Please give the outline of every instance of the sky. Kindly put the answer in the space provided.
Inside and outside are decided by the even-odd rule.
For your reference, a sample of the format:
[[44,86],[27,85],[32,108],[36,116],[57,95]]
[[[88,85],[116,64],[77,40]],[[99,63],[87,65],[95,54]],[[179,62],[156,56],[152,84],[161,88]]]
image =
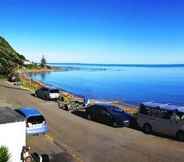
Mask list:
[[48,62],[67,63],[81,63],[124,64],[184,64],[184,0],[26,0],[1,0],[0,6],[1,10],[0,19],[0,35],[7,39],[16,50],[32,61],[39,62],[43,54]]

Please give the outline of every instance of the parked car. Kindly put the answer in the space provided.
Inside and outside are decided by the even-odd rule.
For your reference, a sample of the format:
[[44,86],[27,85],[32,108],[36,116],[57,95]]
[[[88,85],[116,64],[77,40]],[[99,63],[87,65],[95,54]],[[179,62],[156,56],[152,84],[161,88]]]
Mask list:
[[86,109],[87,117],[89,120],[93,120],[104,123],[112,125],[113,127],[122,126],[129,126],[130,122],[131,122],[132,118],[130,115],[119,108],[111,105],[99,104],[94,104],[96,105],[92,105],[85,108]]
[[46,100],[57,100],[58,99],[60,95],[60,91],[58,89],[52,88],[44,87],[42,88],[41,88],[37,90],[36,90],[35,94],[36,96]]
[[51,161],[49,155],[45,154],[40,154],[42,155],[35,153],[31,154],[31,155],[34,162],[50,162]]
[[44,117],[36,108],[28,107],[25,107],[15,110],[20,114],[25,118],[26,118],[26,133],[29,134],[44,134],[48,132],[48,125]]
[[146,103],[141,104],[139,109],[138,120],[137,119],[138,124],[142,130],[146,133],[150,133],[155,132],[171,136],[176,137],[177,137],[178,140],[180,140],[184,141],[184,107],[174,106],[176,105],[162,104],[150,102],[146,102]]

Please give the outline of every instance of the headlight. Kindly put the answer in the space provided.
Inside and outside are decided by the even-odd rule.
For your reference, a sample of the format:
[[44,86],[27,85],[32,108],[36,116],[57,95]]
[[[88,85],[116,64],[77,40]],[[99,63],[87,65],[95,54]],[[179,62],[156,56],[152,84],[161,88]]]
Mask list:
[[123,122],[125,126],[129,126],[129,121],[127,120],[125,121],[123,121]]

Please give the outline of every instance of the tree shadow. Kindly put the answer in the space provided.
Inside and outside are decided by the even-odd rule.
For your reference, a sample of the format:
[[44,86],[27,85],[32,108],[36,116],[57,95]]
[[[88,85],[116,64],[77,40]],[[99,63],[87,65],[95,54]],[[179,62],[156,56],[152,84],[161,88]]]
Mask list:
[[68,153],[66,152],[61,152],[63,153],[59,153],[52,155],[50,162],[74,162],[74,160],[72,156]]

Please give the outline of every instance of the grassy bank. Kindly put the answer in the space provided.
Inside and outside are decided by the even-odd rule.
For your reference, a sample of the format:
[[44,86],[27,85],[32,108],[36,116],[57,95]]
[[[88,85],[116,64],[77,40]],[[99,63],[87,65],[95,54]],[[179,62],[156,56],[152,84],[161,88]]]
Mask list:
[[35,92],[35,90],[36,90],[46,85],[44,85],[44,84],[38,81],[35,81],[28,77],[27,74],[23,73],[25,74],[20,74],[20,86],[24,89],[31,90],[29,91]]
[[8,78],[4,75],[0,75],[0,79],[4,79],[3,80]]

